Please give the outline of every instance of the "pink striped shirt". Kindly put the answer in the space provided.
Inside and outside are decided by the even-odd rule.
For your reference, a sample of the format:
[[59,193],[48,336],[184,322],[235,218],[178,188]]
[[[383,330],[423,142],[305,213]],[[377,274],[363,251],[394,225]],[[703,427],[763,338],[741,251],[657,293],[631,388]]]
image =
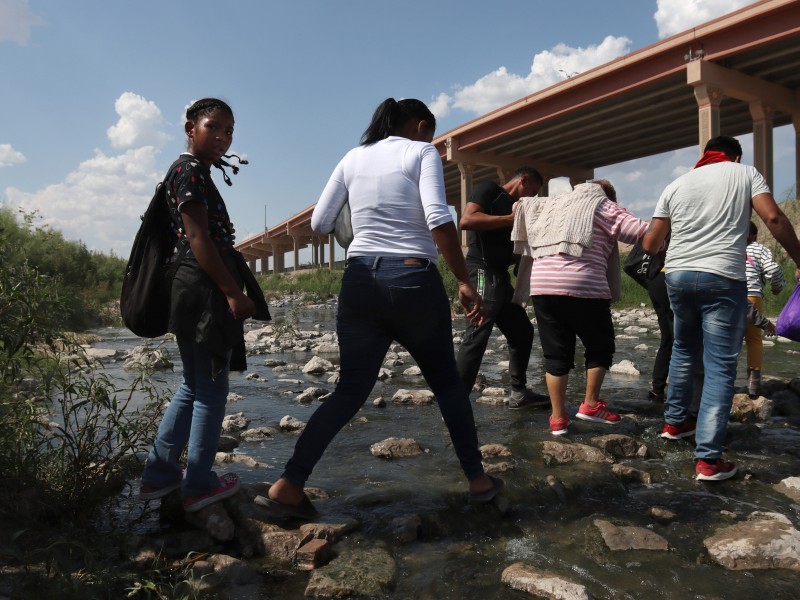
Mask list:
[[592,247],[584,250],[582,257],[574,257],[563,253],[535,259],[533,263],[530,281],[532,295],[561,295],[585,298],[610,299],[611,294],[606,275],[608,259],[617,240],[633,245],[646,231],[650,223],[637,218],[623,208],[609,200],[604,200],[599,205],[594,215]]

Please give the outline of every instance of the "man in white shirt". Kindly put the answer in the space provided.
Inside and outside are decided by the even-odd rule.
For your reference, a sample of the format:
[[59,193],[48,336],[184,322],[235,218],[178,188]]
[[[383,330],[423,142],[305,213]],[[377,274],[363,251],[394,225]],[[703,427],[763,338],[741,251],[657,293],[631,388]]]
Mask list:
[[[732,403],[738,357],[741,350],[747,304],[747,289],[745,271],[745,252],[751,209],[756,212],[796,264],[800,267],[800,244],[789,221],[777,205],[763,177],[754,167],[740,164],[742,152],[739,142],[728,135],[709,139],[703,156],[692,170],[671,183],[659,198],[651,224],[641,243],[646,252],[657,253],[667,235],[671,236],[665,266],[667,287],[675,319],[675,338],[670,366],[662,438],[675,439],[696,435],[696,476],[698,480],[717,481],[733,477],[738,470],[734,463],[722,460],[722,446]],[[704,384],[697,421],[690,418],[688,410],[692,399],[692,366],[701,356],[705,367]]]

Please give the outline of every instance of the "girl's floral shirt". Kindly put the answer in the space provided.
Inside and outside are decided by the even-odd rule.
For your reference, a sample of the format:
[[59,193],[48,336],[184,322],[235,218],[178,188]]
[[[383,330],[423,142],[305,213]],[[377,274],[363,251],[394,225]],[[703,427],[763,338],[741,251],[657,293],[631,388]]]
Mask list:
[[224,202],[211,177],[210,169],[188,154],[183,154],[186,159],[174,166],[167,177],[167,197],[172,217],[172,230],[177,244],[185,239],[185,231],[181,213],[182,206],[187,202],[202,202],[208,211],[208,227],[209,235],[222,253],[228,251],[233,247],[234,241],[233,228]]

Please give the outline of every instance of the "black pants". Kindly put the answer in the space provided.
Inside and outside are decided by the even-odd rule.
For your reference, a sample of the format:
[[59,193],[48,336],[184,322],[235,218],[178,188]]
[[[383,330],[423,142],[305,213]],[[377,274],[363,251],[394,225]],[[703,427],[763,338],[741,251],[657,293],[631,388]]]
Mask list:
[[[469,261],[467,263],[472,286],[481,293],[487,309],[486,319],[480,327],[476,327],[471,323],[467,326],[457,358],[458,371],[467,390],[472,390],[491,334],[495,324],[506,338],[509,350],[509,376],[512,389],[521,390],[525,388],[527,383],[526,373],[530,357],[534,334],[534,328],[523,307],[511,302],[513,292],[508,271],[493,269],[484,263]],[[479,280],[479,270],[483,270],[483,286]]]
[[648,293],[657,316],[660,334],[660,344],[656,356],[653,368],[652,381],[652,390],[658,393],[663,393],[666,387],[674,337],[674,317],[668,297],[664,272],[662,271],[649,281]]
[[585,349],[585,369],[601,367],[606,369],[610,368],[615,350],[614,331],[611,315],[610,300],[552,295],[532,295],[539,333],[539,337],[545,359],[545,369],[548,374],[558,376],[567,375],[574,365],[577,338],[580,338]]

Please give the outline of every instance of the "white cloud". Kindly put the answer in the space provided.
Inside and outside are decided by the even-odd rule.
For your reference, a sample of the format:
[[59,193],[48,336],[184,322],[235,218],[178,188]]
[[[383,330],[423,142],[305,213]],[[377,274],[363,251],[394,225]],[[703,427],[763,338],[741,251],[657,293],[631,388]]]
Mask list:
[[155,168],[156,149],[151,146],[145,146],[114,156],[109,156],[96,149],[94,157],[81,163],[76,170],[68,174],[64,182],[50,185],[31,194],[14,188],[6,188],[5,192],[8,204],[13,207],[20,207],[27,212],[38,211],[44,223],[61,232],[67,239],[82,240],[89,249],[103,251],[113,250],[119,256],[127,257],[138,223],[138,216],[143,213],[161,176]]
[[22,153],[16,150],[9,144],[0,144],[0,168],[24,163],[27,159]]
[[657,12],[653,15],[657,25],[660,38],[665,38],[684,31],[753,3],[753,0],[657,0]]
[[576,48],[561,44],[535,55],[533,59],[530,72],[524,75],[511,73],[503,66],[479,79],[475,83],[456,90],[452,96],[442,93],[434,100],[434,104],[440,112],[435,114],[446,115],[452,107],[480,115],[547,87],[569,77],[610,61],[629,52],[630,40],[625,37],[607,36],[600,44]]
[[30,37],[31,27],[44,24],[44,20],[32,13],[29,8],[26,0],[0,0],[0,42],[7,41],[15,42],[22,45],[26,44]]
[[[127,257],[139,222],[138,218],[144,211],[162,174],[155,165],[160,146],[170,137],[158,128],[162,125],[161,112],[155,104],[134,93],[126,92],[117,99],[115,106],[120,118],[119,122],[107,131],[113,147],[125,147],[124,152],[110,155],[96,148],[94,156],[82,162],[60,183],[52,184],[31,193],[12,187],[5,188],[6,204],[14,208],[21,207],[25,212],[38,211],[43,223],[62,233],[68,239],[81,239],[90,250],[106,251],[113,250],[118,256]],[[0,145],[0,162],[5,147]]]
[[163,119],[161,112],[154,102],[148,100],[141,96],[131,92],[125,92],[115,101],[115,109],[120,118],[118,122],[107,130],[108,137],[113,147],[123,149],[141,147],[147,145],[159,148],[170,139],[169,135],[162,131]]
[[439,94],[436,98],[429,102],[428,107],[437,119],[437,120],[445,118],[450,112],[450,105],[451,99],[449,95],[443,92]]

